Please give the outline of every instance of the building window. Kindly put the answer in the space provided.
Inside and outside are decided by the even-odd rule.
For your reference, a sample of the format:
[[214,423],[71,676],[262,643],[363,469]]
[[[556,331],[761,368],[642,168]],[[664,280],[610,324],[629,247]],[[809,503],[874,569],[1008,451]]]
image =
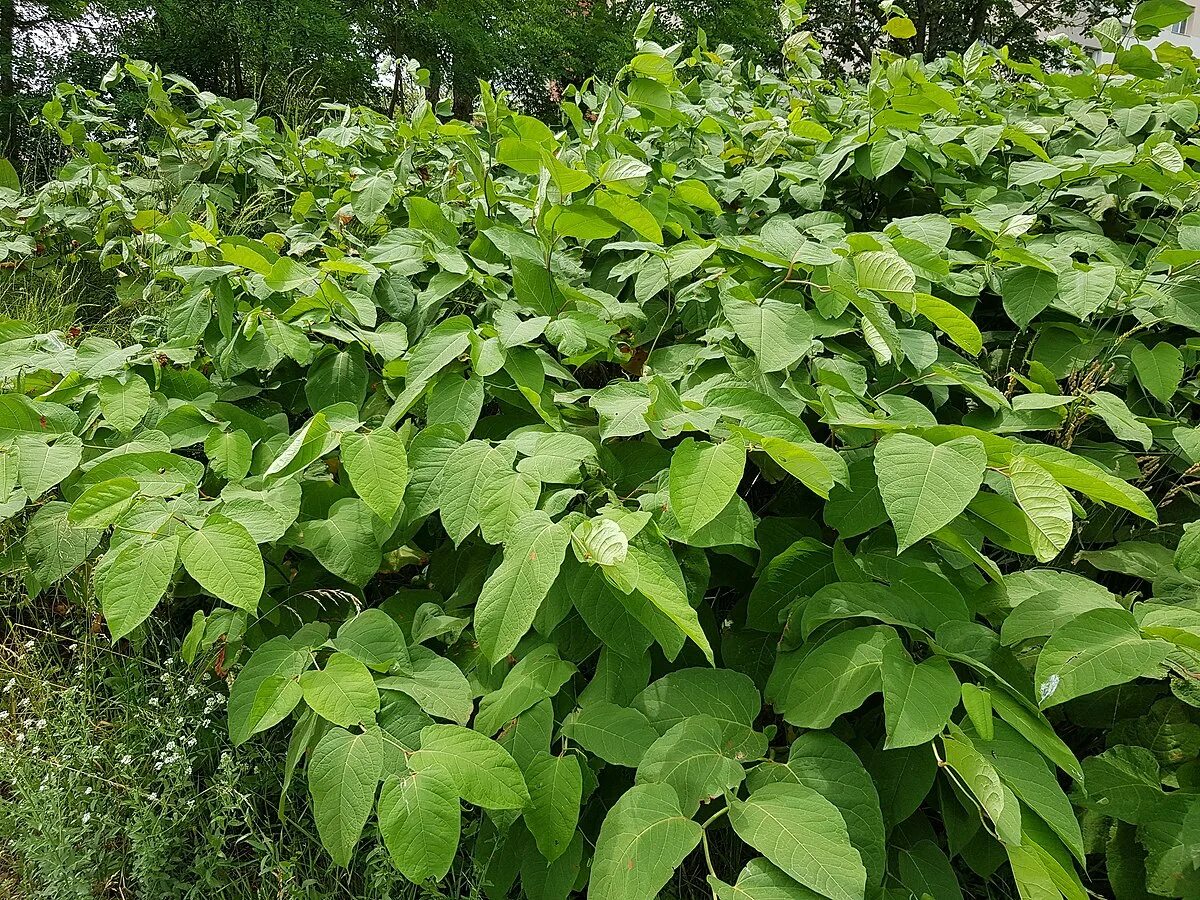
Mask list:
[[1187,35],[1190,30],[1191,15],[1188,18],[1171,26],[1171,33],[1178,35]]

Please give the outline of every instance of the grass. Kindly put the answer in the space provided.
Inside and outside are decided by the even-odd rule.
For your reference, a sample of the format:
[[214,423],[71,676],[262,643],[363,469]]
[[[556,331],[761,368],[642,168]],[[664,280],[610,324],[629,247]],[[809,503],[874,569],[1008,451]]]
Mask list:
[[226,736],[223,687],[213,674],[203,675],[168,654],[164,648],[179,646],[177,637],[154,635],[139,647],[111,646],[88,612],[64,598],[22,606],[13,594],[0,651],[0,896],[32,900],[334,900],[414,900],[434,896],[477,897],[469,859],[462,859],[444,894],[428,894],[407,883],[393,867],[378,836],[363,842],[349,871],[333,867],[312,830],[302,779],[292,786],[283,820],[277,815],[282,747],[258,739],[234,751]]

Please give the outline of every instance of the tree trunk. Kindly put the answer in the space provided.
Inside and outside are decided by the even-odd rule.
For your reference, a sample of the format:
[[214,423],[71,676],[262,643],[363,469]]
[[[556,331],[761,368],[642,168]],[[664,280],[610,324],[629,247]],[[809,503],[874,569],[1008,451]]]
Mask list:
[[469,79],[454,78],[452,112],[453,118],[466,122],[470,121],[473,115],[475,94],[474,85],[469,84]]
[[401,88],[402,74],[401,60],[397,57],[395,63],[395,68],[388,111],[388,117],[394,117],[396,112],[399,101]]
[[440,62],[432,59],[429,65],[429,76],[428,85],[426,89],[426,95],[429,103],[435,110],[440,99],[443,76],[442,68]]
[[17,31],[17,13],[15,0],[0,0],[0,151],[18,170],[23,133],[15,79],[15,55]]

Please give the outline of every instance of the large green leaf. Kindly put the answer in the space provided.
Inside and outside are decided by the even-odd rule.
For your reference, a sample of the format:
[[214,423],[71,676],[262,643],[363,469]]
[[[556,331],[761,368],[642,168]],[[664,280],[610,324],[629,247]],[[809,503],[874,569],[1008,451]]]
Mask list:
[[227,711],[230,736],[235,746],[245,742],[249,737],[272,726],[287,717],[303,697],[298,677],[311,663],[311,655],[305,648],[297,647],[285,636],[277,636],[260,645],[237,675],[230,692]]
[[219,514],[214,514],[205,519],[202,527],[187,534],[179,547],[179,556],[187,572],[210,594],[236,607],[250,611],[255,609],[265,586],[265,568],[262,556],[254,540],[244,526]]
[[313,814],[322,843],[338,866],[347,866],[373,806],[380,777],[383,755],[379,729],[372,727],[358,734],[339,728],[332,728],[323,735],[312,751],[308,766],[308,782],[313,804]]
[[300,676],[300,684],[305,701],[313,710],[327,720],[343,727],[372,721],[380,703],[379,693],[369,670],[353,656],[339,652],[330,656],[323,668],[305,672]]
[[380,831],[393,862],[406,878],[417,883],[444,878],[452,865],[459,842],[461,826],[460,802],[454,783],[447,775],[435,769],[387,777],[380,792],[378,807]]
[[1077,697],[1148,675],[1167,657],[1171,647],[1166,642],[1143,638],[1132,614],[1122,609],[1101,608],[1084,612],[1057,630],[1043,648],[1037,660],[1036,676],[1040,705],[1044,707],[1056,705]]
[[524,810],[523,817],[536,842],[539,852],[552,863],[567,850],[578,824],[582,791],[582,775],[578,758],[574,755],[554,756],[545,752],[539,752],[525,765],[524,774],[530,798],[528,807]]
[[904,648],[893,643],[883,653],[881,674],[887,735],[885,748],[912,746],[929,742],[945,728],[960,700],[960,684],[948,662],[943,657],[933,657],[920,663],[914,663]]
[[529,802],[530,796],[522,773],[509,753],[493,740],[472,730],[456,725],[431,725],[422,730],[421,749],[410,756],[409,763],[414,772],[436,770],[446,776],[462,798],[475,805],[490,809],[521,809]]
[[176,534],[143,543],[128,542],[121,546],[112,559],[106,563],[97,578],[97,589],[108,626],[114,641],[126,635],[148,618],[165,594],[176,568],[180,540]]
[[1041,465],[1017,455],[1009,466],[1009,474],[1015,499],[1027,515],[1032,526],[1027,531],[1037,559],[1042,562],[1050,561],[1062,551],[1070,539],[1073,527],[1073,515],[1069,494]]
[[836,807],[817,791],[805,784],[781,782],[766,785],[752,792],[746,801],[731,799],[729,816],[731,824],[738,835],[791,877],[830,900],[864,900],[867,874],[858,851],[850,843],[845,821]]
[[673,788],[665,784],[644,784],[635,786],[626,791],[606,815],[597,840],[588,889],[588,900],[654,900],[680,864],[700,841],[702,834],[701,826],[683,814]]
[[902,550],[947,525],[962,512],[980,488],[987,460],[984,445],[974,437],[961,437],[937,446],[915,435],[893,434],[882,439],[875,449],[875,468],[884,505],[895,527],[899,546]]
[[553,521],[543,512],[535,511],[521,518],[513,528],[510,542],[505,546],[503,560],[483,586],[475,611],[475,630],[482,650],[489,659],[496,661],[510,653],[529,629],[541,604],[558,574],[570,539],[570,534],[564,526]]
[[674,787],[682,810],[694,813],[703,802],[736,788],[744,777],[743,768],[727,748],[721,724],[711,716],[695,715],[683,720],[671,728],[651,745],[639,762],[636,779],[638,783],[665,783]]
[[672,453],[669,477],[669,492],[672,513],[686,535],[691,535],[715,518],[725,507],[736,491],[742,477],[745,463],[745,447],[739,440],[731,440],[716,444],[699,443],[688,437]]
[[408,479],[407,457],[404,442],[400,436],[393,431],[377,430],[372,432],[347,434],[341,440],[341,458],[354,489],[367,505],[386,523],[391,521],[402,504]]

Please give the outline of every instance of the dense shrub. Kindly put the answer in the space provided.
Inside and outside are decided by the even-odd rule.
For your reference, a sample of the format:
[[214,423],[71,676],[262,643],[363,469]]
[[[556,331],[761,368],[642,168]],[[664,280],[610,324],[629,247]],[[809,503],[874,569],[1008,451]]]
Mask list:
[[[651,898],[662,889],[730,898],[912,896],[1200,896],[1200,534],[1195,529],[1200,448],[1194,375],[1200,348],[1197,61],[1177,47],[1119,49],[1119,22],[1096,29],[1116,63],[1051,73],[982,47],[932,62],[881,56],[864,84],[825,79],[811,38],[793,30],[782,78],[702,46],[688,58],[645,41],[616,81],[570,97],[561,133],[515,111],[485,85],[476,122],[442,122],[425,106],[405,122],[341,108],[319,129],[296,131],[132,62],[110,76],[144,84],[156,139],[133,144],[96,93],[63,88],[44,116],[75,155],[53,183],[3,199],[7,259],[23,270],[78,262],[117,278],[119,298],[159,303],[163,314],[136,320],[133,344],[3,323],[0,481],[24,544],[9,561],[33,594],[54,590],[101,609],[113,639],[135,639],[151,614],[192,620],[183,656],[231,683],[227,727],[237,746],[268,729],[290,730],[282,792],[302,772],[322,843],[339,866],[350,860],[365,828],[378,829],[399,871],[417,883],[444,878],[465,834],[492,896]],[[1143,36],[1177,18],[1176,0],[1149,0],[1136,15]]]

